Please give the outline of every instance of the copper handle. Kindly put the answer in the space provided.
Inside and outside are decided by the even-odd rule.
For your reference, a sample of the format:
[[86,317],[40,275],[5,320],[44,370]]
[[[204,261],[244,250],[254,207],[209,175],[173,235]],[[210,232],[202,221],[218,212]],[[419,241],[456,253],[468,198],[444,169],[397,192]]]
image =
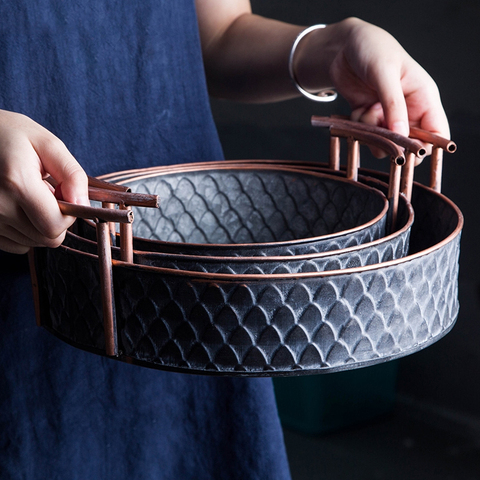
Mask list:
[[[132,193],[129,187],[124,186],[108,182],[88,176],[88,191],[90,199],[104,203],[125,204],[123,205],[134,206],[156,208],[159,206],[158,195],[139,193]],[[45,180],[56,189],[58,183],[53,177],[49,176]],[[69,214],[83,218],[94,218],[92,217],[84,217],[81,215],[76,215],[73,213],[69,213]]]
[[127,192],[125,191],[108,190],[91,186],[88,190],[90,199],[92,200],[104,202],[108,203],[121,204],[132,206],[158,208],[159,204],[157,195]]
[[367,145],[378,147],[390,155],[392,162],[400,166],[405,163],[405,158],[403,152],[398,145],[391,140],[380,135],[369,131],[364,131],[348,125],[334,125],[330,127],[331,135],[334,136],[347,138],[351,137]]
[[446,139],[440,136],[424,130],[420,129],[416,127],[410,127],[410,137],[418,139],[431,144],[435,147],[438,147],[450,153],[454,153],[456,151],[457,147],[455,143],[452,140]]
[[396,144],[415,154],[417,157],[422,158],[426,155],[426,150],[421,143],[414,139],[406,137],[385,128],[370,125],[358,122],[354,122],[343,118],[335,117],[330,117],[312,116],[311,120],[312,126],[326,127],[345,126],[379,135],[392,141]]
[[397,219],[400,189],[401,166],[405,163],[405,159],[402,149],[391,140],[371,131],[359,130],[348,124],[344,123],[330,126],[330,132],[332,137],[343,137],[348,139],[348,155],[347,178],[357,181],[357,172],[359,165],[359,159],[358,142],[377,147],[390,154],[391,162],[389,188],[387,196],[389,201],[390,207],[388,215],[388,230],[394,231]]
[[88,176],[88,185],[91,187],[99,188],[104,190],[108,190],[120,192],[130,192],[131,190],[129,187],[105,181],[92,176]]
[[[351,121],[348,117],[336,116],[328,117],[316,116],[312,116],[311,121],[313,126],[327,127],[331,130],[344,129],[350,129],[378,135],[390,140],[399,146],[405,149],[404,153],[406,164],[402,172],[401,187],[401,191],[410,201],[411,197],[413,180],[413,168],[420,163],[423,156],[426,155],[426,150],[418,140],[428,143],[432,145],[430,180],[429,184],[430,188],[440,192],[441,188],[442,165],[443,159],[443,150],[453,154],[457,148],[456,144],[452,141],[430,132],[414,127],[410,127],[410,134],[409,138],[403,136],[384,128]],[[338,143],[331,140],[330,159],[330,167],[336,170],[339,170],[339,150]],[[370,144],[367,140],[363,143]],[[351,157],[349,153],[349,161]]]
[[73,204],[59,200],[58,203],[59,207],[63,214],[78,217],[76,218],[91,219],[97,221],[120,223],[132,223],[134,219],[133,212],[125,210],[105,208],[98,208]]
[[[158,195],[152,195],[131,193],[130,188],[88,177],[88,190],[90,199],[101,202],[105,208],[99,208],[73,204],[59,200],[59,208],[64,214],[86,219],[92,219],[96,222],[97,238],[97,246],[105,338],[105,350],[107,355],[117,357],[120,353],[118,349],[116,320],[114,304],[113,279],[110,232],[114,232],[113,223],[120,223],[120,247],[121,259],[126,262],[133,263],[133,246],[132,223],[135,218],[130,206],[138,206],[158,208]],[[46,179],[55,187],[57,183],[51,178]],[[118,209],[114,209],[114,204],[119,205]]]

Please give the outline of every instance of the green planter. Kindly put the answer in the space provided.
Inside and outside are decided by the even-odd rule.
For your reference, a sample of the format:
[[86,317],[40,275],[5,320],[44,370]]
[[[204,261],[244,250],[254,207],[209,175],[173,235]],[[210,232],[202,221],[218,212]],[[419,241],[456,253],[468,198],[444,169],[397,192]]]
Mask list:
[[280,419],[284,427],[308,434],[320,434],[330,432],[372,420],[380,416],[392,412],[395,403],[396,383],[398,365],[397,360],[365,368],[323,375],[274,378],[274,384]]

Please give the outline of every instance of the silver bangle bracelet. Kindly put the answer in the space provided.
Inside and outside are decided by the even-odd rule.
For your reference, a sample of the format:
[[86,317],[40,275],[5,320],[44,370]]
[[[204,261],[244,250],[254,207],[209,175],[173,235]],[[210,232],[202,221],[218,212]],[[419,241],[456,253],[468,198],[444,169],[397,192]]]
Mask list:
[[290,54],[288,63],[289,73],[292,81],[299,92],[306,97],[317,102],[330,102],[335,100],[338,95],[334,89],[330,88],[325,88],[315,93],[311,93],[302,88],[298,82],[293,67],[294,57],[297,47],[300,42],[306,35],[315,30],[325,28],[326,24],[317,24],[304,29],[296,38],[293,44]]

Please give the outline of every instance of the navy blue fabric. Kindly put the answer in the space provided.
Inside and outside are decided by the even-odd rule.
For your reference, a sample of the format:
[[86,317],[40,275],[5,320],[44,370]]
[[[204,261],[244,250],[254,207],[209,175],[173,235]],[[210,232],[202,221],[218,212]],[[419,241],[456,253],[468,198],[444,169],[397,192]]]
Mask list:
[[[70,347],[35,325],[29,278],[22,260],[3,254],[0,275],[0,480],[101,480],[109,478],[123,480],[236,480],[286,480],[290,478],[271,382],[267,379],[217,378],[156,371],[103,358]],[[0,107],[26,114],[58,135],[90,174],[161,164],[222,159],[222,153],[209,108],[199,44],[193,0],[145,0],[139,1],[105,0],[18,0],[0,3]]]
[[13,2],[0,2],[0,108],[27,114],[61,138],[76,157],[91,174],[150,164],[220,159],[222,154],[209,110],[194,11],[189,0],[139,2],[122,0],[101,1],[20,0]]

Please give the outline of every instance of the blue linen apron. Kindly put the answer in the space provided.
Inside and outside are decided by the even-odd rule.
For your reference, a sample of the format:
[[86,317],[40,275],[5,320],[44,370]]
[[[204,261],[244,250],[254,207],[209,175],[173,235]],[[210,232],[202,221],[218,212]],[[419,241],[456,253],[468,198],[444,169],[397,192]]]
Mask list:
[[[269,379],[216,378],[157,371],[102,358],[68,346],[35,325],[29,279],[23,256],[0,254],[0,480],[137,480],[236,480],[286,480],[290,477],[271,384]],[[0,108],[26,114],[61,138],[90,175],[143,166],[222,159],[222,153],[210,112],[202,62],[193,0],[72,0],[0,1]]]

